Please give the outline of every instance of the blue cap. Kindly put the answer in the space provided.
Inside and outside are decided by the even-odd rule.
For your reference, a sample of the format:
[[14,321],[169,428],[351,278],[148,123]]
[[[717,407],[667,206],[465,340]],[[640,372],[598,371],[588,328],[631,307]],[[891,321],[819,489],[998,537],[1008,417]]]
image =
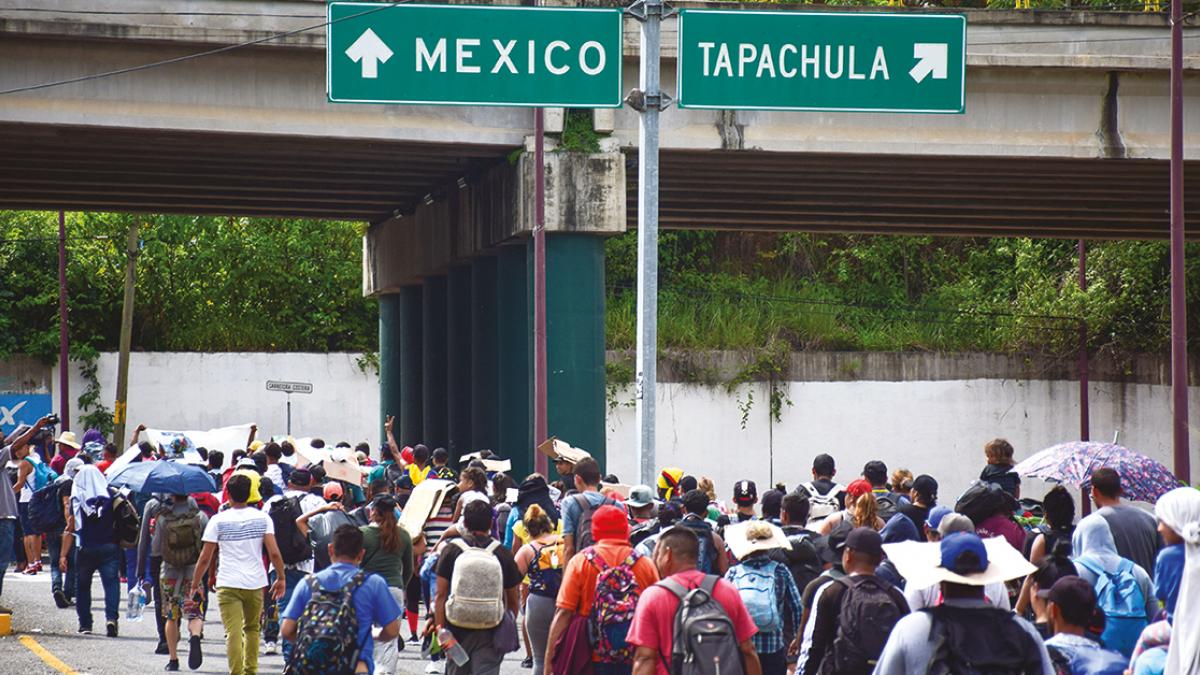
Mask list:
[[943,517],[953,512],[953,508],[946,506],[936,506],[928,512],[926,524],[930,529],[936,531],[938,528]]
[[957,532],[945,537],[940,543],[941,561],[940,566],[960,575],[974,574],[986,571],[989,565],[986,549],[980,537],[973,533],[965,532]]

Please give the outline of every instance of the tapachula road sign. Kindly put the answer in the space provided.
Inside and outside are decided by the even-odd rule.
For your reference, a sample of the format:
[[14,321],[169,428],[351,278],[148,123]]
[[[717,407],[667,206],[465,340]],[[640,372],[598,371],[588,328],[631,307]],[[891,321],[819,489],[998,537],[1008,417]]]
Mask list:
[[327,71],[328,98],[333,102],[568,107],[620,107],[624,94],[621,89],[623,12],[620,8],[583,8],[392,4],[353,2],[333,2],[328,4]]
[[679,20],[677,94],[681,107],[690,108],[932,113],[964,113],[966,20],[964,16],[889,13],[708,10],[681,10]]

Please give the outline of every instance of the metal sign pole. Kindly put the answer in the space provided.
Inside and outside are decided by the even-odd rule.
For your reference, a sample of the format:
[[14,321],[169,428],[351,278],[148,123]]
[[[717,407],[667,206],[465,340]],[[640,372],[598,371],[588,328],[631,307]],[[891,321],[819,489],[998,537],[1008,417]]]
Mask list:
[[1173,405],[1173,449],[1175,475],[1184,482],[1190,484],[1190,466],[1188,417],[1187,314],[1185,287],[1185,259],[1183,156],[1183,25],[1182,2],[1171,1],[1170,144],[1170,291],[1172,395]]
[[287,392],[286,397],[286,418],[287,435],[291,437],[291,402],[290,400],[291,392]]
[[629,8],[629,13],[641,21],[640,42],[640,89],[632,92],[626,101],[640,113],[638,184],[638,269],[636,383],[636,421],[638,432],[637,450],[640,483],[654,485],[656,459],[655,436],[658,261],[659,113],[670,101],[660,90],[661,19],[669,13],[662,0],[640,0]]

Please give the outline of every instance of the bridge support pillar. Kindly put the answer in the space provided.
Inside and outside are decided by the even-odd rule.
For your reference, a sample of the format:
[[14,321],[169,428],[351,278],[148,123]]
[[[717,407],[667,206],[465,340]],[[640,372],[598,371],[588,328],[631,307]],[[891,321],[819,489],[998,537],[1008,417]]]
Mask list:
[[400,334],[400,296],[397,292],[379,296],[379,330],[378,361],[380,388],[380,420],[379,437],[381,446],[387,441],[383,428],[383,423],[390,414],[399,417],[402,397],[401,390],[402,374],[400,364],[401,345]]
[[527,262],[528,240],[499,247],[496,261],[497,355],[497,427],[499,442],[499,454],[511,460],[513,467],[511,475],[519,481],[532,472],[534,446],[532,424],[532,351],[531,272]]
[[422,442],[432,450],[438,447],[446,447],[449,441],[447,415],[448,408],[447,375],[447,282],[445,274],[427,278],[422,287],[422,349],[423,357],[422,380]]
[[422,311],[423,288],[420,284],[401,287],[398,296],[399,371],[395,376],[399,381],[399,407],[389,414],[396,415],[394,434],[402,447],[423,442],[423,334]]
[[499,441],[498,406],[500,394],[498,370],[499,361],[502,356],[499,345],[499,320],[497,310],[498,282],[498,268],[496,256],[484,255],[473,260],[471,266],[471,316],[470,347],[471,368],[470,403],[471,431],[473,449],[490,449],[506,457],[510,456],[501,451]]
[[446,278],[446,358],[447,368],[445,374],[447,402],[447,413],[448,449],[455,463],[461,455],[478,450],[472,440],[471,391],[476,383],[472,381],[472,340],[471,265],[451,266]]

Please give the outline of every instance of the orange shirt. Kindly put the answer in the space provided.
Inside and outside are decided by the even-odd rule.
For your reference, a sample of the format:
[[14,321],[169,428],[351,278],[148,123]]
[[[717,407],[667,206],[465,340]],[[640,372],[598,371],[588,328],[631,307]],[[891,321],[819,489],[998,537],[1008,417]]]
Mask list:
[[[580,616],[589,614],[595,597],[595,590],[599,571],[596,565],[589,563],[582,550],[573,556],[565,569],[563,579],[556,602],[556,607],[575,612]],[[612,567],[621,564],[632,550],[628,542],[613,540],[603,540],[594,545],[600,556]],[[659,576],[656,568],[649,557],[642,556],[634,564],[633,571],[636,582],[642,591],[659,581]]]

